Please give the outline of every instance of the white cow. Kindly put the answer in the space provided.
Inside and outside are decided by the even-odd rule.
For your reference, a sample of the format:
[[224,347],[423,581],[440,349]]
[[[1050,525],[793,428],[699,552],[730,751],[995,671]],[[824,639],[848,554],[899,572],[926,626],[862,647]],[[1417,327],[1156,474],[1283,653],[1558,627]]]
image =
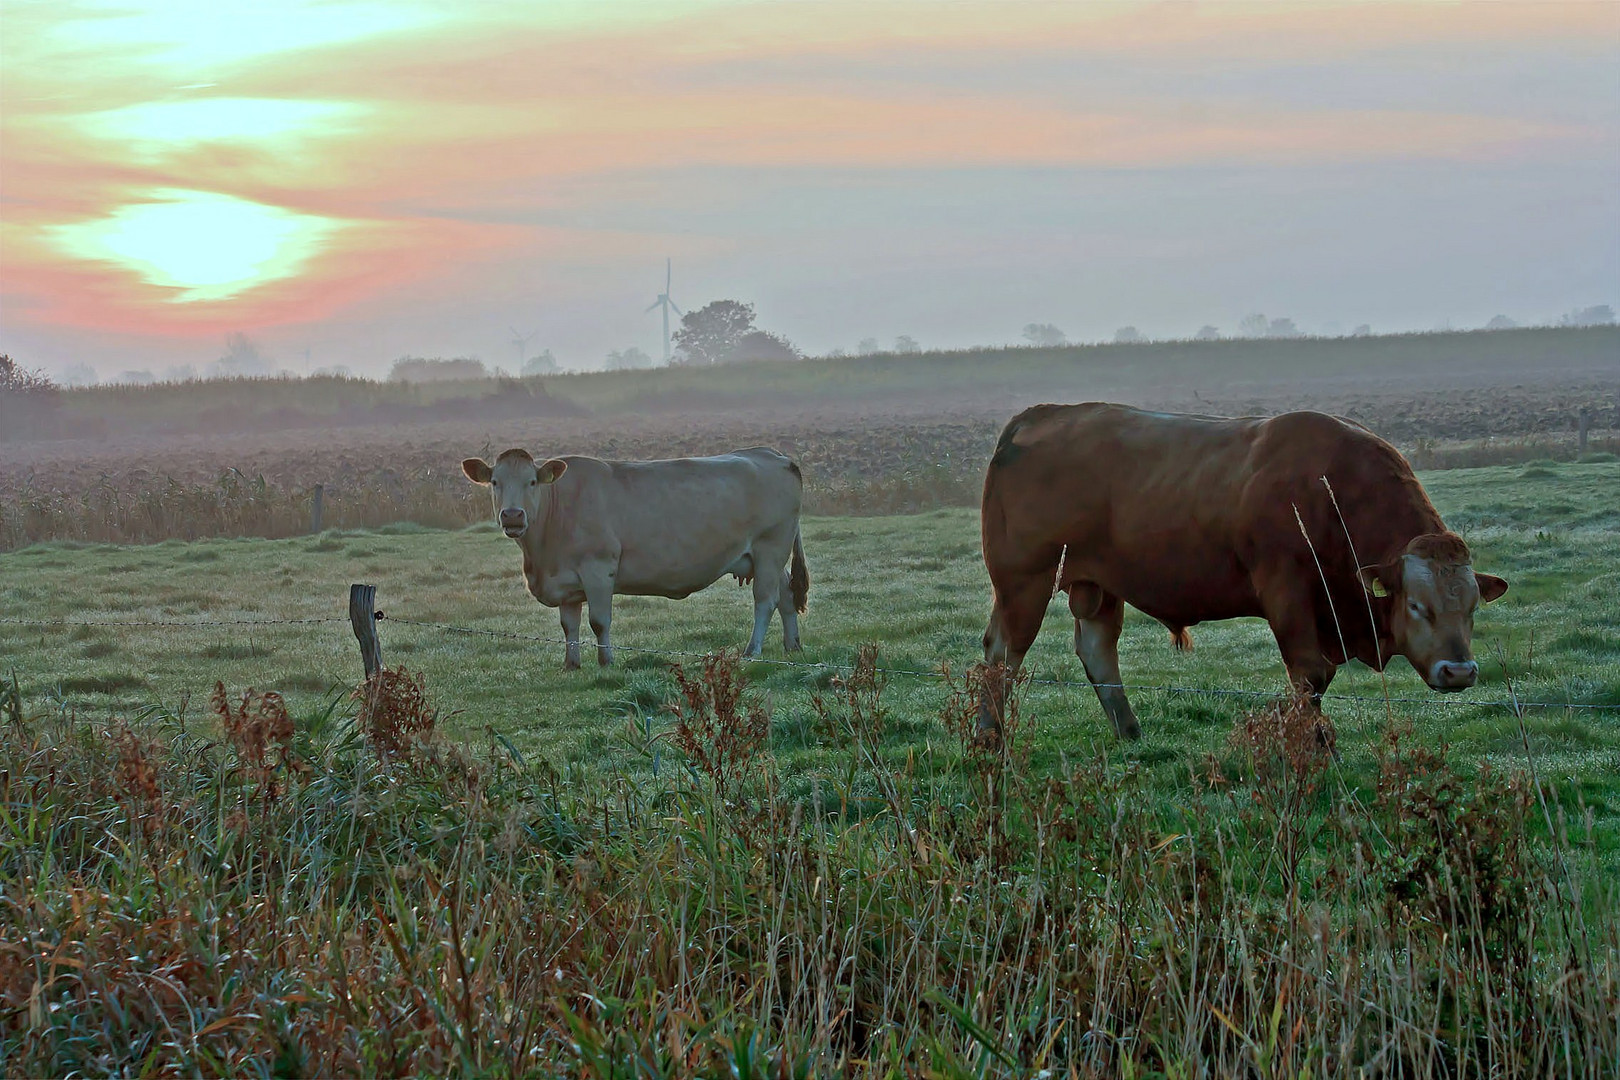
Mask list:
[[800,649],[797,614],[805,610],[809,581],[799,530],[802,478],[798,464],[772,448],[754,447],[718,456],[639,462],[607,461],[580,455],[537,462],[525,449],[507,449],[492,465],[479,458],[465,459],[461,467],[470,480],[490,487],[499,525],[521,548],[528,591],[543,605],[559,608],[566,641],[566,668],[580,666],[579,633],[582,605],[587,603],[601,666],[612,663],[610,632],[613,594],[684,598],[728,573],[753,586],[755,618],[747,655],[759,656],[773,609],[780,612],[786,651]]

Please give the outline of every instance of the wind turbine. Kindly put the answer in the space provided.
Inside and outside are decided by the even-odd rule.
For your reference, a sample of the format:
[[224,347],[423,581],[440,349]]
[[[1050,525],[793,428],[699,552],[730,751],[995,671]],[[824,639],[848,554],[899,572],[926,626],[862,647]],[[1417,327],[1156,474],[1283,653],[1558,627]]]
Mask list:
[[509,330],[513,333],[514,337],[512,343],[517,347],[518,353],[517,369],[515,374],[522,375],[522,370],[526,357],[526,349],[528,342],[538,335],[538,331],[532,331],[526,335],[509,326]]
[[666,365],[670,362],[671,356],[669,322],[669,312],[672,308],[678,316],[684,314],[673,301],[670,296],[671,267],[670,260],[666,258],[666,288],[644,312],[649,312],[659,307],[663,307],[663,360]]

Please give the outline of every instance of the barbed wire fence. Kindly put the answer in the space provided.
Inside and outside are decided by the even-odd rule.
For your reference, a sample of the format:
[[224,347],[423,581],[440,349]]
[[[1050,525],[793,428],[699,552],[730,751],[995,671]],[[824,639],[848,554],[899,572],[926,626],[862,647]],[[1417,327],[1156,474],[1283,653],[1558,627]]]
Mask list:
[[[585,641],[570,642],[558,635],[529,634],[391,615],[374,607],[375,586],[351,585],[349,617],[218,619],[121,619],[103,620],[63,617],[42,620],[0,616],[0,625],[17,625],[44,629],[70,626],[199,628],[350,624],[358,641],[368,677],[381,663],[375,624],[385,622],[451,634],[489,637],[547,646],[586,645]],[[1324,702],[1403,704],[1459,708],[1502,708],[1521,716],[1528,710],[1558,710],[1620,713],[1620,707],[1601,703],[1467,697],[1456,695],[1422,697],[1339,693],[1327,693]],[[1079,680],[1030,677],[1027,684],[1078,690],[1119,689],[1131,692],[1273,701],[1287,695],[1281,690],[1143,683],[1094,683]],[[849,675],[854,670],[852,663],[741,656],[740,662],[813,672]],[[706,659],[715,651],[678,650],[612,643],[613,651],[666,658],[672,661]],[[952,673],[943,666],[932,669],[878,666],[873,669],[878,675],[948,680]]]

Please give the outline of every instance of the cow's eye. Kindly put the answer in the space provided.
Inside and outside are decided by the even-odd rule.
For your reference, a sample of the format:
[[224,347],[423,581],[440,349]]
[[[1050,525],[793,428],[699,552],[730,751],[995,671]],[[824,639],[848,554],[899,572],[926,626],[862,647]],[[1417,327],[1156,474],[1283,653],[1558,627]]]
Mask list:
[[1423,605],[1416,601],[1408,601],[1408,611],[1411,616],[1416,619],[1423,620],[1427,618],[1427,614]]
[[528,482],[530,487],[536,486],[538,482],[537,479],[532,479]]

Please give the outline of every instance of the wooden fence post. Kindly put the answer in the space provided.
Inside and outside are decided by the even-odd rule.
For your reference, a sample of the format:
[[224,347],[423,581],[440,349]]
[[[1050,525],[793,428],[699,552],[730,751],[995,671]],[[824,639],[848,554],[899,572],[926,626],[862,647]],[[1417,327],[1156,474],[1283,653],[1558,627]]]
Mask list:
[[311,515],[311,523],[310,530],[312,534],[319,534],[322,530],[324,485],[316,484],[312,492]]
[[1582,408],[1578,416],[1577,429],[1578,455],[1584,457],[1587,451],[1588,437],[1588,432],[1590,424],[1590,414],[1588,409]]
[[359,643],[366,675],[368,679],[382,668],[379,638],[375,624],[382,614],[374,610],[376,587],[370,585],[350,584],[349,611],[353,631]]

